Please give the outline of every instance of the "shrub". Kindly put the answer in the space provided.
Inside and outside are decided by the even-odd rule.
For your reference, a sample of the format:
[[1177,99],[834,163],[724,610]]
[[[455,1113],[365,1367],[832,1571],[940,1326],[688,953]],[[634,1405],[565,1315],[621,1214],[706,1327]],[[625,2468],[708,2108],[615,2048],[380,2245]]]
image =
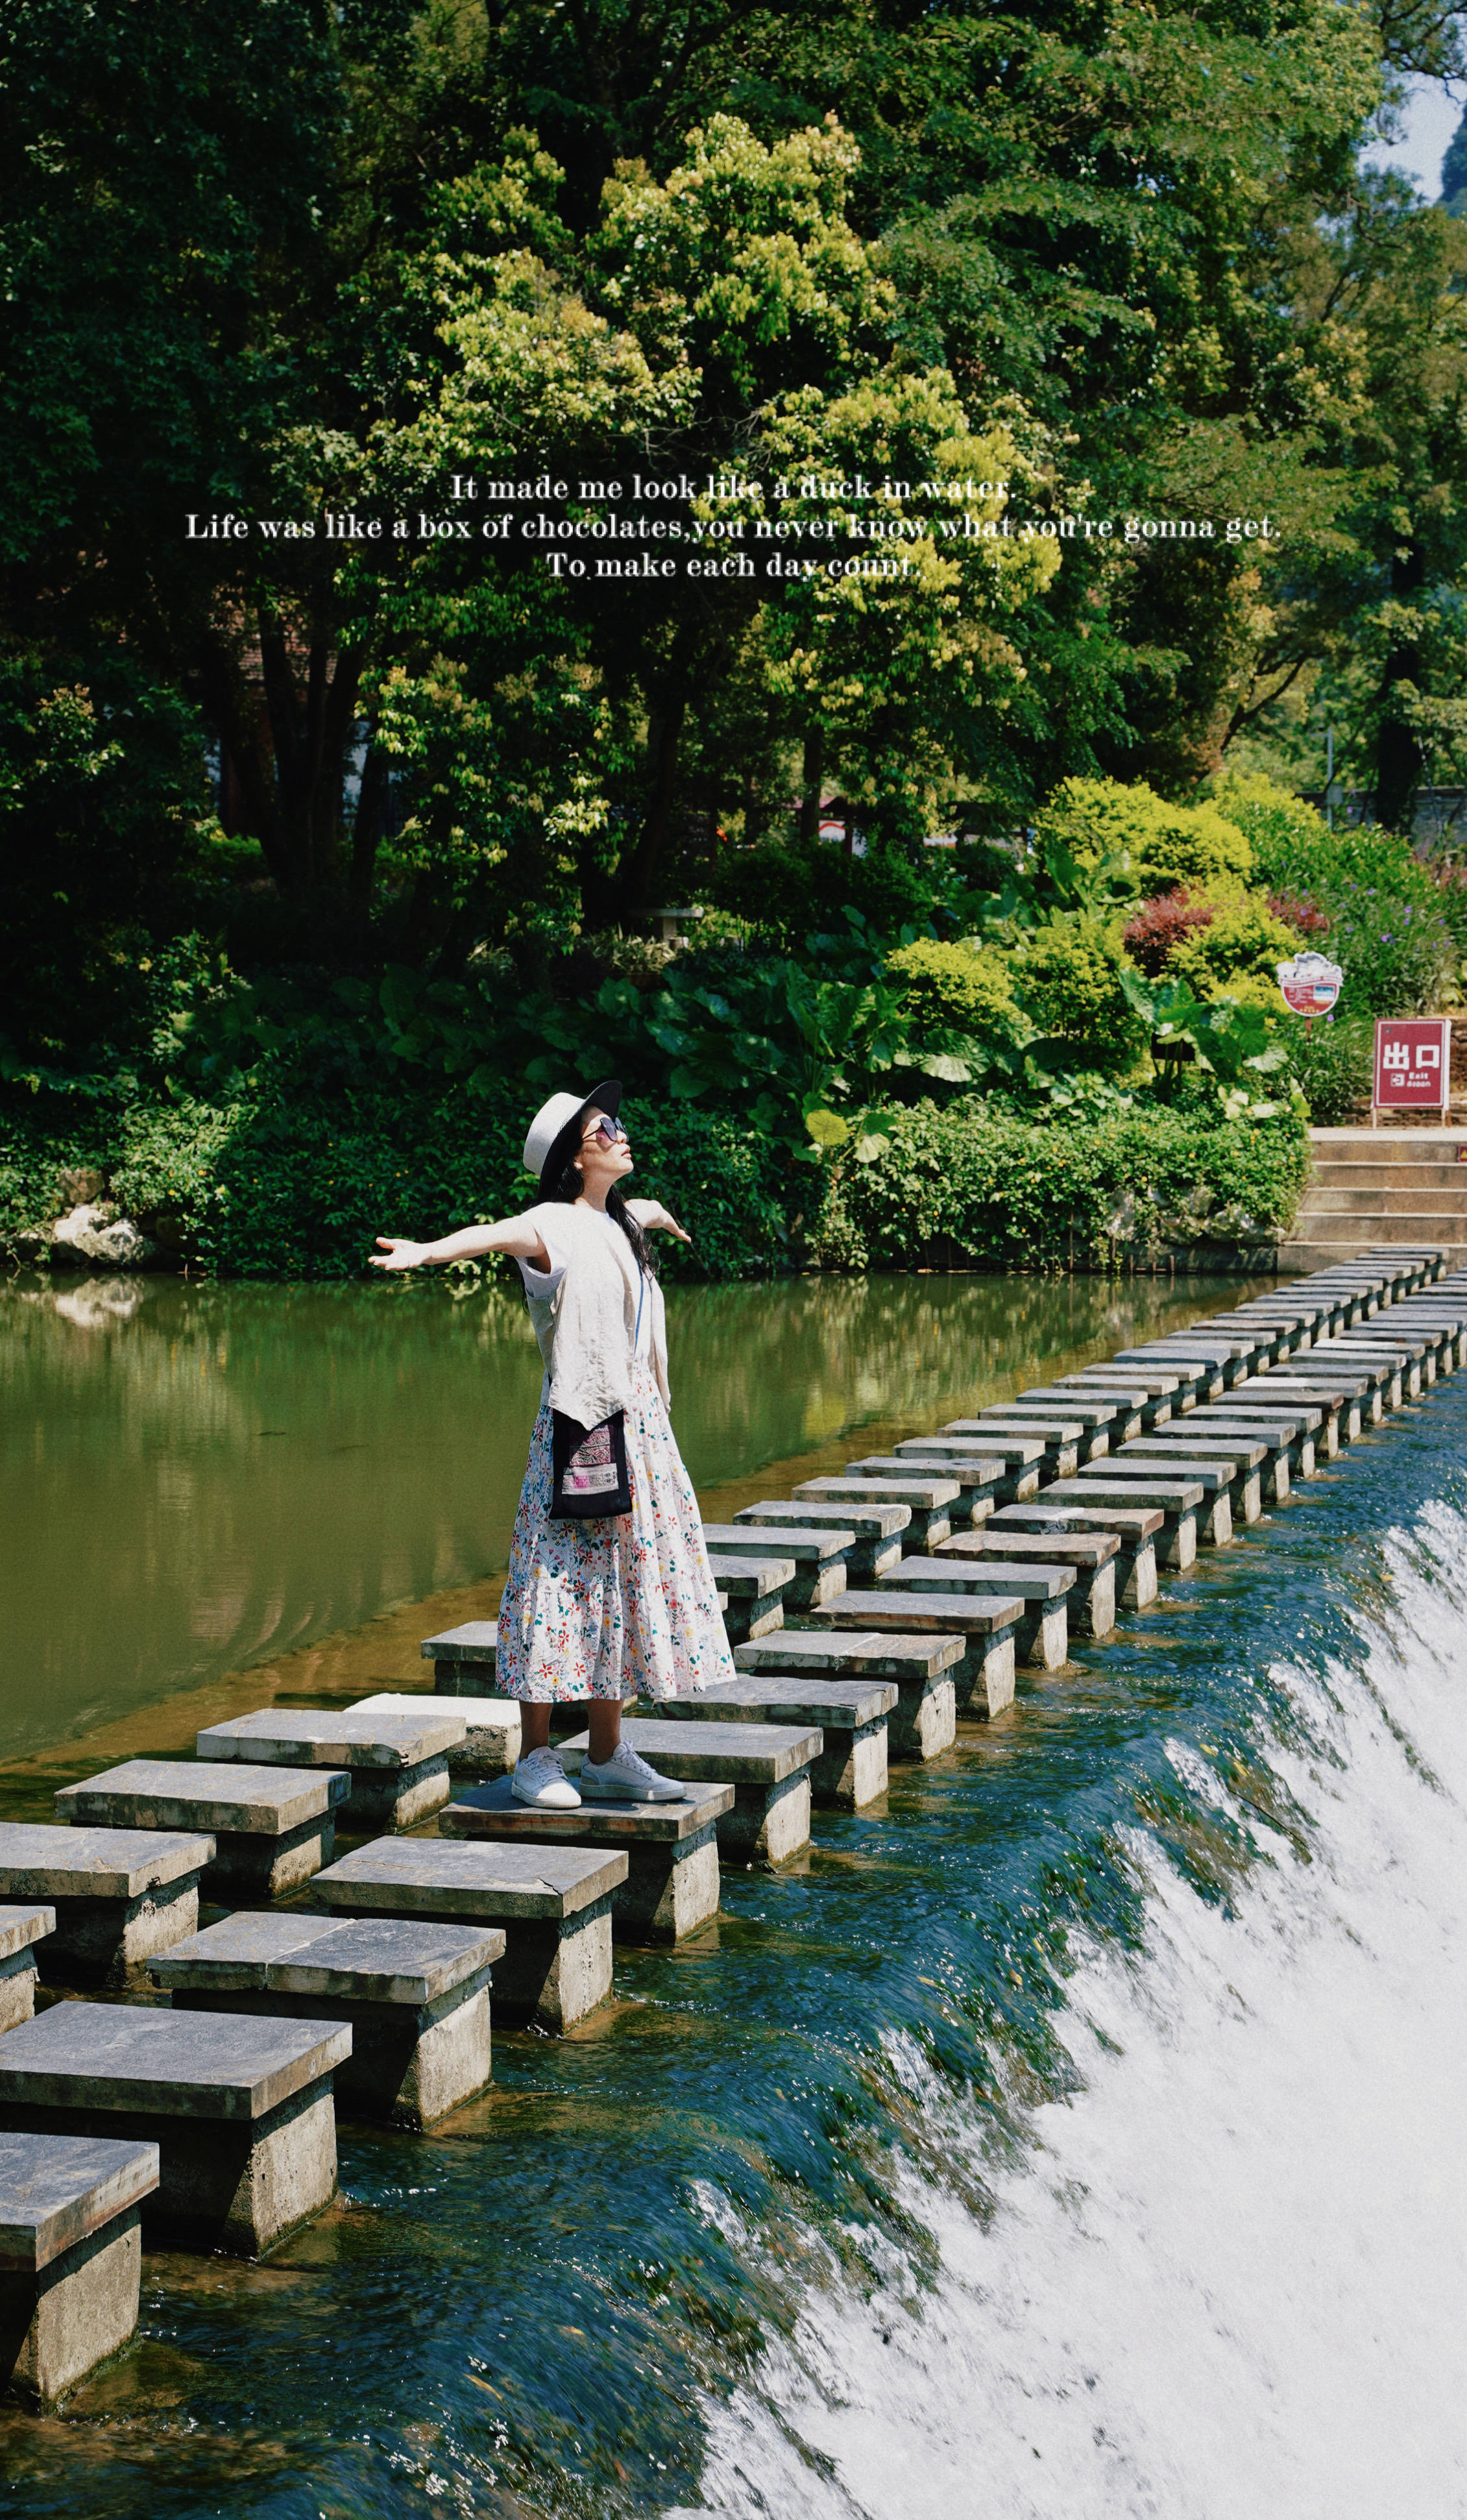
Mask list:
[[1336,898],[1329,947],[1345,973],[1342,1001],[1351,1015],[1407,1015],[1445,1004],[1454,990],[1458,958],[1454,939],[1431,892],[1424,900],[1357,882],[1345,884]]
[[764,928],[775,927],[795,938],[829,926],[847,906],[856,909],[876,929],[895,936],[905,926],[926,926],[948,879],[947,869],[928,870],[888,849],[872,845],[863,857],[847,856],[841,848],[821,844],[807,846],[770,836],[749,849],[720,851],[706,890],[709,901]]
[[1279,787],[1265,775],[1225,772],[1212,784],[1213,805],[1244,833],[1250,845],[1257,878],[1272,887],[1307,880],[1314,866],[1333,850],[1334,838],[1321,815],[1304,799]]
[[1124,930],[1124,943],[1131,960],[1146,974],[1156,977],[1168,964],[1178,945],[1217,917],[1217,904],[1193,898],[1183,886],[1145,902]]
[[1265,1241],[1288,1229],[1308,1173],[1308,1144],[1293,1118],[1255,1126],[1152,1109],[1079,1127],[990,1117],[972,1098],[940,1111],[926,1104],[891,1116],[889,1149],[873,1165],[849,1168],[832,1188],[848,1265],[897,1269],[929,1265],[990,1268],[1081,1265],[1121,1268],[1151,1258],[1162,1245],[1179,1240]]
[[1295,953],[1299,939],[1256,896],[1223,906],[1204,928],[1184,939],[1174,952],[1171,968],[1178,975],[1187,978],[1198,995],[1216,994],[1219,985],[1245,974],[1268,984],[1274,1009],[1279,1006],[1275,966]]
[[1047,923],[1025,936],[1013,969],[1022,1006],[1045,1034],[1075,1041],[1084,1050],[1083,1065],[1113,1066],[1136,1053],[1146,1035],[1126,997],[1121,979],[1121,953],[1109,927],[1095,919]]
[[1308,1102],[1312,1124],[1323,1127],[1342,1125],[1368,1110],[1372,1089],[1374,1029],[1369,1018],[1336,1016],[1331,1020],[1297,1025],[1289,1037],[1291,1065]]
[[885,961],[885,977],[901,988],[903,1002],[924,1029],[948,1028],[966,1033],[1011,1033],[1018,1012],[1009,966],[1002,956],[970,940],[948,943],[922,938],[895,950]]
[[1331,923],[1328,914],[1313,901],[1286,892],[1276,892],[1267,896],[1270,914],[1302,939],[1321,938],[1328,933]]
[[1253,872],[1252,852],[1244,832],[1210,801],[1193,807],[1171,804],[1142,783],[1128,786],[1114,781],[1070,779],[1057,789],[1039,817],[1040,837],[1057,837],[1081,862],[1093,863],[1108,852],[1126,851],[1138,891],[1151,896],[1182,885],[1223,896],[1247,883]]

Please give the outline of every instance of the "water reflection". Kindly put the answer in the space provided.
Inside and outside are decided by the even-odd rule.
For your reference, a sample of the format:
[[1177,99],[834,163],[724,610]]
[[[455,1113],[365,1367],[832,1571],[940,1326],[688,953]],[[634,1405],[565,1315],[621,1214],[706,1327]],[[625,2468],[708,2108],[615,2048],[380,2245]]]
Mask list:
[[[110,1278],[64,1284],[19,1281],[0,1295],[0,1507],[10,1566],[0,1654],[0,1754],[11,1759],[99,1730],[145,1706],[341,1633],[360,1634],[395,1604],[439,1602],[487,1584],[472,1607],[490,1607],[505,1560],[541,1377],[539,1357],[519,1298],[497,1285],[454,1301],[442,1282],[340,1288],[230,1286]],[[882,1441],[1018,1387],[1044,1369],[1216,1304],[1216,1285],[933,1276],[673,1289],[670,1298],[674,1423],[704,1505],[722,1512],[782,1473],[827,1466],[857,1430]],[[406,1629],[389,1680],[420,1678]],[[293,1685],[318,1683],[317,1658]]]

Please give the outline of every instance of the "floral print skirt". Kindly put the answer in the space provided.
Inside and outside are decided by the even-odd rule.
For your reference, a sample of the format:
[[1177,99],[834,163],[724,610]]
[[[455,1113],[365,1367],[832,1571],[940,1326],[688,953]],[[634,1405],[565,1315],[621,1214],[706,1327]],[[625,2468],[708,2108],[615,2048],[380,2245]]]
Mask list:
[[684,1694],[735,1677],[694,1496],[650,1367],[638,1364],[625,1430],[632,1502],[629,1516],[551,1520],[552,1413],[544,1399],[534,1428],[498,1621],[498,1684],[504,1694],[534,1703]]

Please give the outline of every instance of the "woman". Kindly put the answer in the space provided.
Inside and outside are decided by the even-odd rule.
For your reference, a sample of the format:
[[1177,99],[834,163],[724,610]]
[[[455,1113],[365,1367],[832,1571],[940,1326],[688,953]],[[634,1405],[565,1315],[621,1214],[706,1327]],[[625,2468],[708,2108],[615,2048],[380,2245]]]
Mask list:
[[[621,1704],[629,1681],[640,1697],[685,1693],[734,1676],[695,1501],[669,1423],[664,1306],[645,1237],[652,1229],[690,1238],[658,1201],[624,1199],[619,1185],[634,1167],[619,1117],[620,1085],[607,1079],[587,1098],[557,1093],[538,1112],[525,1142],[524,1167],[539,1180],[541,1202],[516,1219],[469,1228],[426,1245],[382,1236],[374,1265],[393,1271],[504,1251],[518,1261],[546,1371],[499,1617],[500,1685],[522,1706],[522,1749],[511,1789],[523,1803],[560,1810],[588,1799],[681,1800],[683,1786],[659,1776],[621,1738]],[[576,1520],[553,1517],[553,1413],[586,1431],[623,1411],[631,1513]],[[551,1705],[588,1701],[590,1744],[577,1793],[549,1738]]]

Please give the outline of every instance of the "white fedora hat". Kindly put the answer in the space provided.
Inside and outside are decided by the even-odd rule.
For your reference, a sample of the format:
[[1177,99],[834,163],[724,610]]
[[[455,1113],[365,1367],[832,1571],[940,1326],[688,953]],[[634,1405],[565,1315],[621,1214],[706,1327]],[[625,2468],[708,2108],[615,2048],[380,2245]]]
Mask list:
[[620,1080],[605,1079],[585,1097],[562,1091],[549,1098],[532,1122],[523,1148],[523,1165],[545,1188],[553,1189],[579,1147],[585,1115],[595,1107],[614,1118],[618,1113],[621,1092]]

